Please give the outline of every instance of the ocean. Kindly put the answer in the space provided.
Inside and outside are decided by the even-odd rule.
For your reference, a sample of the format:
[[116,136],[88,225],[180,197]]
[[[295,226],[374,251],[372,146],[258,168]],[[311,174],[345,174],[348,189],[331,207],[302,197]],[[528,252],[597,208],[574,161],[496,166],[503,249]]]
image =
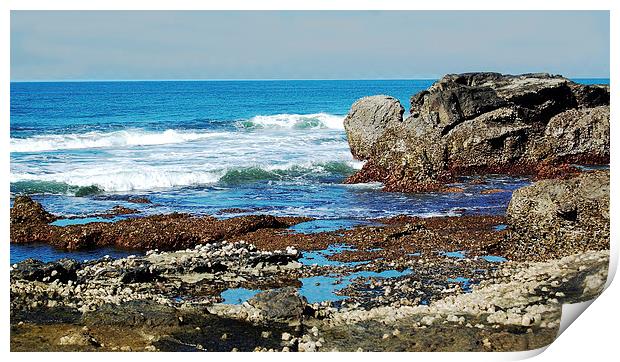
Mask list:
[[[487,185],[466,185],[464,193],[440,194],[409,194],[380,192],[380,184],[344,185],[342,181],[362,166],[362,162],[352,159],[342,122],[352,103],[365,95],[386,94],[398,98],[408,113],[409,97],[430,86],[434,80],[324,80],[286,81],[267,81],[11,82],[10,151],[11,195],[29,194],[50,212],[68,217],[102,213],[117,205],[139,208],[141,215],[181,212],[212,215],[223,218],[247,214],[264,214],[313,217],[319,220],[300,227],[300,231],[310,232],[340,228],[400,214],[427,216],[503,213],[510,198],[510,192],[482,195],[479,188],[500,188],[511,191],[530,182],[523,178],[493,177]],[[29,257],[53,259],[67,254],[39,248],[11,245],[11,263]],[[126,201],[130,195],[150,198],[151,204],[131,204]],[[581,83],[610,83],[607,79],[581,79]],[[235,212],[221,212],[233,208]]]

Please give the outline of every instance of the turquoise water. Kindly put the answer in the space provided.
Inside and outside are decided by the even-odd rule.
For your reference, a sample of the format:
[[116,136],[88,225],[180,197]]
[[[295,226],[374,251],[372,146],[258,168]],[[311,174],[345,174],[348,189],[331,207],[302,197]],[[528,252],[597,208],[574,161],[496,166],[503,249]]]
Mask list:
[[255,290],[243,288],[231,288],[233,289],[228,289],[222,292],[221,295],[224,304],[241,304],[245,302],[260,292],[260,290]]
[[328,259],[328,257],[337,254],[341,253],[345,251],[355,251],[355,248],[347,245],[339,244],[332,244],[334,245],[329,245],[327,249],[315,251],[308,251],[304,252],[302,256],[299,260],[299,262],[305,265],[332,266],[353,266],[360,265],[368,263],[368,261],[350,262],[344,262],[333,260]]
[[95,222],[114,222],[122,219],[117,217],[112,218],[94,217],[86,217],[84,218],[60,219],[59,219],[49,224],[51,225],[58,226],[78,225],[82,225]]
[[447,281],[451,283],[457,283],[461,285],[463,291],[466,292],[470,292],[471,290],[471,282],[469,278],[461,277],[457,277],[455,278],[448,278]]
[[364,226],[381,225],[378,223],[364,220],[346,219],[320,219],[301,223],[288,228],[297,233],[301,233],[308,234],[334,231],[342,229],[348,229],[357,226]]
[[509,261],[505,258],[500,256],[486,255],[487,256],[482,256],[481,258],[489,262],[495,262],[499,263]]
[[[306,298],[309,303],[313,303],[327,301],[335,302],[347,299],[347,296],[335,294],[350,285],[354,279],[361,278],[394,278],[404,276],[412,273],[412,269],[406,269],[402,271],[394,270],[386,270],[381,272],[369,271],[362,271],[344,275],[314,276],[312,277],[300,278],[302,285],[298,290],[300,294]],[[243,288],[226,289],[221,295],[224,304],[242,304],[261,291]]]
[[465,253],[462,251],[455,251],[453,252],[442,252],[441,255],[446,256],[452,258],[462,259],[465,258]]

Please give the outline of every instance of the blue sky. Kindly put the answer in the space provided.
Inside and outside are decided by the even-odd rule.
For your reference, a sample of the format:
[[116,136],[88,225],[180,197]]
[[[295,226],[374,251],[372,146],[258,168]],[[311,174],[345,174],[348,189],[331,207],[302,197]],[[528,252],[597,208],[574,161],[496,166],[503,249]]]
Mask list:
[[497,71],[506,73],[547,72],[573,77],[609,77],[609,13],[605,11],[435,11],[411,11],[277,12],[193,11],[189,12],[121,11],[11,11],[11,77],[12,81],[35,80],[173,79],[345,79],[380,78],[437,78],[444,74],[471,71]]

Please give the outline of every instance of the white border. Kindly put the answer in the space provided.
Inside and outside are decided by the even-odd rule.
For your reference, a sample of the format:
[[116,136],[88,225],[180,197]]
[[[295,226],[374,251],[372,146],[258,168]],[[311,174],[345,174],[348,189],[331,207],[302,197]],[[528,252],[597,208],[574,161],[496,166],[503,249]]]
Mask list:
[[[611,64],[612,104],[611,108],[612,164],[616,158],[614,141],[618,138],[618,127],[614,125],[618,118],[615,111],[618,102],[615,87],[619,80],[615,69],[619,69],[618,58],[619,1],[609,0],[590,0],[586,1],[570,0],[467,0],[402,1],[392,0],[339,0],[289,1],[283,0],[233,0],[214,2],[193,0],[158,1],[102,0],[4,0],[0,5],[1,52],[0,63],[0,111],[2,115],[1,130],[4,150],[0,155],[3,170],[0,175],[5,192],[0,192],[0,224],[5,235],[2,245],[2,254],[7,259],[9,254],[9,158],[8,147],[9,141],[10,37],[10,10],[193,10],[197,9],[212,10],[268,10],[611,10]],[[594,302],[594,307],[587,310],[584,317],[580,318],[549,347],[549,351],[539,356],[537,360],[609,360],[615,354],[620,316],[617,303],[620,299],[620,290],[616,282],[603,293],[602,297]],[[546,349],[536,351],[507,353],[420,353],[414,354],[392,353],[389,358],[408,360],[415,358],[449,361],[456,359],[467,361],[513,360],[531,357]],[[198,359],[211,358],[221,358],[232,360],[249,358],[263,360],[292,358],[306,360],[318,357],[314,354],[255,354],[249,355],[228,353],[216,355],[182,354],[182,358]],[[2,352],[9,353],[8,288],[8,261],[0,262],[3,275],[1,290],[2,294]],[[90,354],[48,353],[42,358],[51,359],[87,359],[102,360],[112,357],[104,353]],[[618,250],[615,240],[617,227],[616,219],[612,216],[612,254],[609,283],[617,268]],[[618,189],[615,183],[615,172],[612,166],[611,179],[611,214],[615,215]],[[323,353],[319,358],[373,358],[370,354],[347,355]],[[179,356],[163,353],[138,356],[161,361]],[[7,360],[40,357],[31,353],[6,355]],[[126,359],[138,357],[130,354],[115,354],[114,358]],[[575,44],[575,51],[579,51],[579,44]]]

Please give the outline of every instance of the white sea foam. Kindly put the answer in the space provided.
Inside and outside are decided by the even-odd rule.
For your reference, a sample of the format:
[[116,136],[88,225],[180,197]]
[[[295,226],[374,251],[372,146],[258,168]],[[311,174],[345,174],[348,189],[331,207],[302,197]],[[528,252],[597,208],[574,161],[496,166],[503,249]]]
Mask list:
[[369,182],[365,183],[346,184],[342,184],[342,186],[349,188],[356,189],[365,189],[378,190],[383,188],[383,183],[379,182]]
[[339,168],[352,167],[346,163],[311,164],[307,163],[273,166],[203,170],[190,170],[183,168],[177,170],[164,165],[158,166],[142,166],[134,165],[130,167],[108,165],[100,166],[93,164],[88,165],[87,167],[68,169],[63,172],[34,174],[26,172],[22,173],[16,172],[11,173],[11,183],[27,181],[36,181],[59,182],[78,187],[95,186],[100,189],[111,192],[121,192],[141,190],[152,190],[177,187],[214,184],[223,180],[228,183],[247,182],[262,180],[283,180],[305,178],[311,178],[333,172]]
[[158,145],[180,143],[216,137],[219,133],[211,132],[186,132],[169,129],[161,132],[148,131],[138,129],[128,130],[109,132],[100,132],[94,131],[81,134],[61,134],[39,135],[27,138],[11,138],[11,152],[35,152],[76,149],[102,148],[135,146]]
[[[159,132],[136,129],[114,132],[91,132],[82,134],[48,135],[39,135],[24,139],[11,139],[11,182],[31,181],[56,182],[78,187],[95,186],[108,192],[158,189],[220,183],[249,182],[253,180],[298,181],[349,174],[364,164],[352,158],[344,132],[338,129],[323,127],[304,131],[294,129],[260,129],[249,131],[232,129],[226,132],[208,132],[200,130],[170,130]],[[46,150],[60,150],[57,155],[49,155]]]
[[[35,135],[27,138],[11,138],[10,145],[10,153],[40,152],[62,150],[105,148],[120,148],[125,147],[176,144],[208,139],[225,135],[230,132],[219,132],[192,130],[180,130],[170,129],[163,131],[149,131],[141,129],[130,129],[121,131],[105,132],[95,131],[80,133]],[[315,114],[281,114],[265,116],[256,116],[246,120],[235,122],[236,127],[240,129],[253,130],[300,130],[304,129],[319,130],[342,130],[344,117],[323,113]]]
[[222,176],[216,172],[177,172],[166,170],[151,169],[147,167],[143,168],[134,168],[128,169],[101,169],[93,168],[78,170],[74,170],[62,173],[48,174],[39,174],[35,175],[31,174],[11,173],[11,182],[30,181],[45,181],[62,182],[72,186],[84,187],[87,186],[95,186],[106,191],[117,191],[152,190],[173,187],[179,187],[200,184],[210,184],[216,182]]

